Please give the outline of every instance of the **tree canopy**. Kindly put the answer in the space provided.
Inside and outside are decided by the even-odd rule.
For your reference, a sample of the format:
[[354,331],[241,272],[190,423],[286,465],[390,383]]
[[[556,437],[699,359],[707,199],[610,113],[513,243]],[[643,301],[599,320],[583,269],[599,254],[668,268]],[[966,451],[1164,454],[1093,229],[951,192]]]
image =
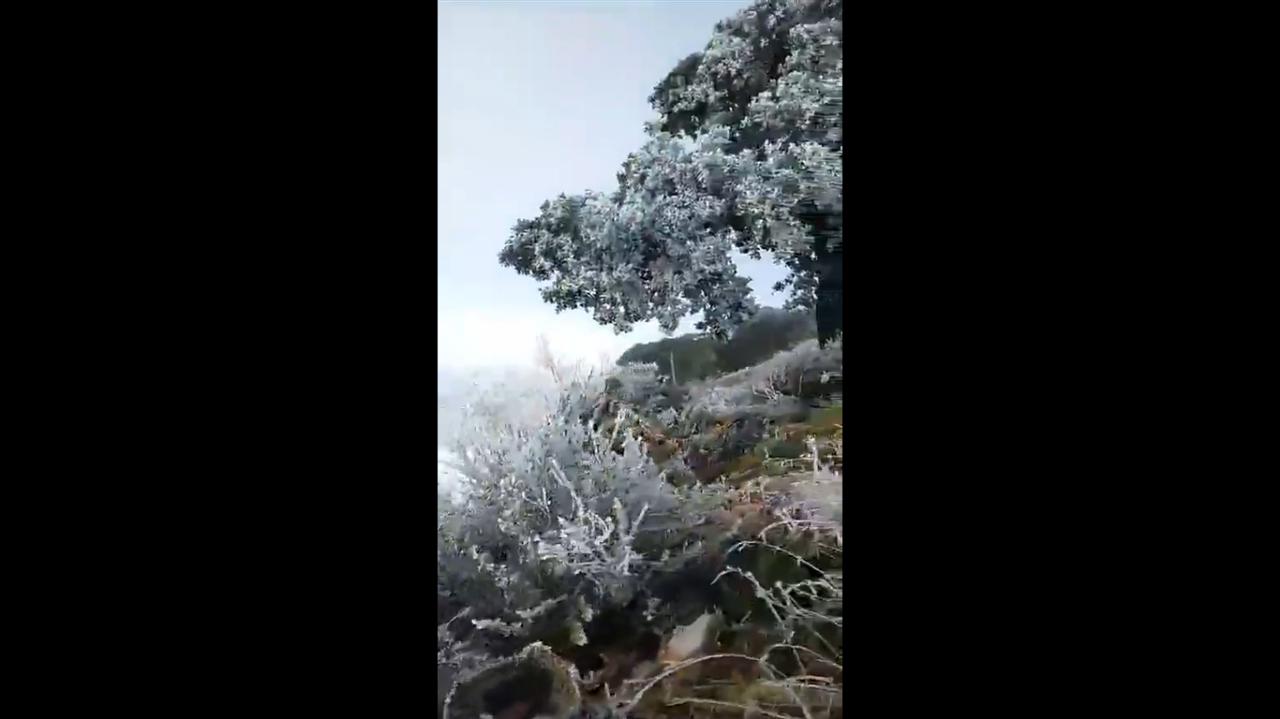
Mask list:
[[717,25],[706,49],[681,61],[656,87],[650,99],[659,117],[645,127],[650,140],[624,160],[616,192],[559,196],[543,204],[537,218],[518,221],[500,255],[501,263],[545,283],[541,296],[558,309],[590,309],[596,321],[624,332],[637,322],[656,318],[664,331],[673,333],[681,317],[702,312],[698,328],[722,339],[757,311],[747,279],[739,274],[731,256],[735,249],[757,259],[768,252],[791,271],[775,289],[789,289],[789,308],[816,309],[819,337],[824,342],[841,331],[842,173],[842,31],[840,0],[762,0]]

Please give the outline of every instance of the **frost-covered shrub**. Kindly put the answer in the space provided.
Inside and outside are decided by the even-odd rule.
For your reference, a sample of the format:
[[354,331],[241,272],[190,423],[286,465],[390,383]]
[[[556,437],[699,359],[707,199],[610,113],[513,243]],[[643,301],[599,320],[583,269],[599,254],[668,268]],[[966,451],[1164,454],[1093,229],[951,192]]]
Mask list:
[[611,375],[610,387],[618,398],[633,404],[641,404],[659,393],[666,377],[660,374],[657,363],[631,363],[618,366]]
[[[705,706],[743,716],[837,716],[842,705],[843,663],[843,531],[839,516],[841,478],[836,471],[816,460],[816,442],[809,440],[808,468],[772,481],[756,480],[728,492],[738,517],[727,531],[729,544],[710,583],[719,589],[714,607],[701,616],[724,621],[720,631],[700,636],[705,643],[692,656],[670,651],[678,636],[682,641],[692,625],[668,628],[667,655],[675,661],[654,675],[642,675],[615,694],[625,716],[664,716],[670,706]],[[789,708],[786,714],[765,710],[766,703]]]
[[659,366],[653,363],[631,363],[616,367],[611,373],[606,384],[606,393],[610,399],[614,400],[644,416],[655,418],[660,414],[680,403],[684,392],[670,382],[670,377],[660,373]]
[[842,362],[842,343],[837,340],[820,349],[817,340],[807,340],[791,349],[779,353],[759,364],[704,382],[692,384],[689,388],[689,398],[681,414],[680,425],[690,432],[706,428],[710,423],[728,421],[747,416],[776,420],[800,416],[807,412],[806,399],[833,395],[839,391]]
[[555,408],[559,390],[552,376],[545,372],[532,368],[507,368],[502,370],[483,369],[440,371],[438,377],[437,416],[439,420],[437,444],[442,447],[451,448],[471,435],[473,429],[470,425],[478,417],[501,416],[520,426],[536,424]]
[[754,387],[769,383],[779,386],[799,388],[802,380],[807,382],[810,377],[818,379],[823,372],[840,372],[842,368],[842,342],[838,340],[831,341],[825,348],[821,348],[816,340],[808,340],[787,351],[781,352],[758,364],[718,378],[712,385],[719,387],[729,387],[746,385]]
[[[438,588],[442,601],[454,610],[471,609],[467,621],[447,630],[452,642],[482,634],[505,652],[535,638],[553,638],[564,631],[572,643],[584,643],[583,627],[600,609],[627,604],[643,587],[646,576],[680,551],[684,531],[721,502],[716,487],[676,488],[631,431],[625,406],[613,419],[611,431],[603,432],[584,418],[598,403],[605,382],[593,378],[568,384],[558,399],[558,406],[538,423],[517,424],[483,403],[474,404],[471,425],[475,434],[455,449],[465,489],[463,499],[442,506],[439,525]],[[651,371],[623,371],[618,380],[624,387],[653,381]]]

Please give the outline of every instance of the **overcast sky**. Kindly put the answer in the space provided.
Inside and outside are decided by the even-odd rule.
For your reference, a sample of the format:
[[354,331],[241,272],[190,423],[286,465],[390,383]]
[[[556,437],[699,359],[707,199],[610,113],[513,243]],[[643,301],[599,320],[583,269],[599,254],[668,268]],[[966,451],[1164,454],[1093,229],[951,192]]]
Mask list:
[[[497,255],[517,219],[535,217],[542,202],[560,193],[613,190],[621,161],[644,142],[642,123],[655,115],[646,100],[654,85],[682,58],[705,47],[715,22],[750,4],[747,0],[670,1],[666,2],[442,0],[438,4],[438,302],[439,365],[446,369],[530,365],[538,333],[545,333],[556,355],[596,362],[603,353],[614,358],[631,345],[663,336],[652,321],[621,337],[593,321],[585,309],[558,314],[538,296],[537,283],[497,264]],[[745,259],[738,267],[751,278],[761,304],[782,304],[769,287],[784,275],[781,267]],[[693,331],[692,318],[679,331]]]

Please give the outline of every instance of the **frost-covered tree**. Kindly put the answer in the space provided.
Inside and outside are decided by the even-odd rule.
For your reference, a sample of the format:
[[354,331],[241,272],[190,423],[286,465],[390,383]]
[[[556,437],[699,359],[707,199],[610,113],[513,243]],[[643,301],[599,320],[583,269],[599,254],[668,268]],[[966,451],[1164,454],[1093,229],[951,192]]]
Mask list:
[[650,139],[624,161],[616,193],[561,196],[544,203],[537,218],[518,221],[499,261],[548,284],[541,294],[559,310],[585,308],[600,322],[623,332],[636,322],[655,318],[666,332],[673,332],[682,316],[702,312],[698,327],[723,337],[757,310],[746,279],[739,275],[731,257],[734,248],[757,259],[767,251],[792,271],[776,289],[790,288],[790,306],[816,309],[819,335],[824,343],[842,330],[842,29],[840,0],[762,0],[719,25],[704,51],[683,60],[658,84],[650,100],[660,117],[646,127]]

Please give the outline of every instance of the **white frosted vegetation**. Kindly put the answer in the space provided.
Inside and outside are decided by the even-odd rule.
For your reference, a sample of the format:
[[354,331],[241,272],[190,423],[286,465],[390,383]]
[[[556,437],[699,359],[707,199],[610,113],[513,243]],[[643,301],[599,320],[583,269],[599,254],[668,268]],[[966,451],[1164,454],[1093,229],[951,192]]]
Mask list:
[[650,99],[660,117],[647,126],[648,141],[623,161],[617,192],[561,195],[545,202],[538,217],[518,222],[500,256],[501,262],[544,283],[542,298],[559,309],[587,309],[596,321],[624,333],[640,322],[655,319],[666,332],[673,332],[682,317],[702,314],[697,327],[721,336],[744,322],[757,308],[752,291],[733,260],[736,251],[757,259],[768,254],[791,271],[776,287],[789,289],[791,307],[818,308],[820,338],[827,340],[839,331],[838,315],[820,296],[824,280],[829,294],[841,286],[838,255],[842,250],[842,27],[839,2],[789,1],[760,2],[720,24],[704,52],[686,59],[661,82]]

